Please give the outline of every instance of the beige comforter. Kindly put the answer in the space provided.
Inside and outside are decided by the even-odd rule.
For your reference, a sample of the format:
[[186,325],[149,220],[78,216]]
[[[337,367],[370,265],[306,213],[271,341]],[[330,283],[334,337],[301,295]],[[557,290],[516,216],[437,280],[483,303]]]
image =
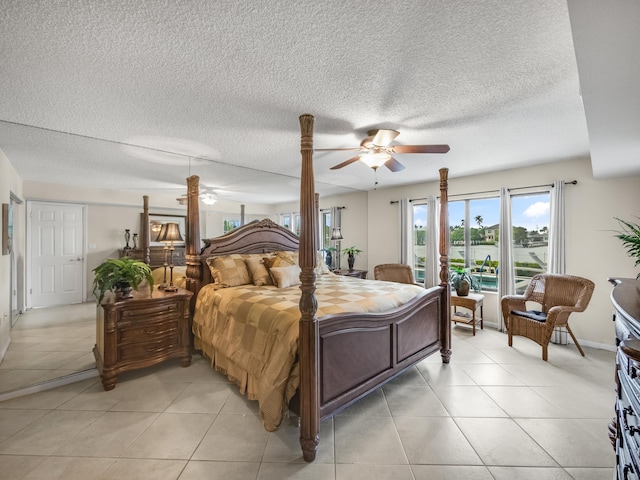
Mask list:
[[[262,286],[246,285],[228,288],[216,288],[215,283],[204,287],[198,295],[193,323],[196,347],[203,350],[211,360],[213,366],[233,380],[250,399],[258,400],[261,415],[266,429],[272,432],[279,427],[287,410],[288,404],[299,384],[297,353],[300,287],[296,286],[280,289],[273,286]],[[331,274],[318,275],[316,295],[318,300],[317,318],[332,314],[354,312],[383,312],[404,304],[424,291],[421,287],[396,283],[371,280],[363,280]]]

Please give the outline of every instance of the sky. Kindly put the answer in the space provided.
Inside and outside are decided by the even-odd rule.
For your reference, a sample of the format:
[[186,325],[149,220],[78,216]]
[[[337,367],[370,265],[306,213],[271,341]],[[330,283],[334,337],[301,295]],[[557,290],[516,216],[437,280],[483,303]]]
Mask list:
[[[549,192],[539,194],[512,196],[512,208],[513,226],[525,228],[529,231],[540,229],[544,226],[549,227],[550,211],[549,206]],[[482,224],[485,228],[499,224],[500,206],[499,197],[486,199],[475,199],[470,201],[470,221],[473,227],[478,227],[475,218],[479,214],[482,218]],[[451,226],[461,225],[464,215],[464,201],[449,201],[449,217]],[[426,205],[414,205],[414,224],[424,228],[426,222]]]

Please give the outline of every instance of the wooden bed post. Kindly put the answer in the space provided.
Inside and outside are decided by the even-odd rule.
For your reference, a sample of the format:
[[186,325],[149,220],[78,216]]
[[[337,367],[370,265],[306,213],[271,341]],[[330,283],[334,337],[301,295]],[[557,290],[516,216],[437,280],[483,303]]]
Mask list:
[[301,287],[300,309],[301,313],[299,339],[300,389],[300,441],[304,460],[310,462],[314,460],[319,442],[319,369],[318,334],[316,286],[316,231],[314,179],[313,166],[313,127],[314,117],[308,114],[300,115],[302,165],[300,197],[301,230],[300,235],[299,256]]
[[200,261],[200,238],[199,205],[199,177],[194,175],[187,178],[187,204],[188,214],[187,218],[185,246],[186,280],[186,288],[194,293],[192,299],[191,312],[193,313],[195,306],[196,295],[200,288],[203,280],[202,269],[202,265]]
[[143,195],[143,211],[141,219],[141,247],[143,251],[144,258],[144,262],[148,265],[150,264],[150,242],[149,219],[149,199],[148,195]]
[[439,244],[440,266],[440,284],[444,289],[444,297],[442,302],[441,323],[441,354],[443,363],[449,363],[452,352],[451,347],[450,295],[449,270],[449,224],[448,201],[448,168],[443,168],[439,170],[440,176],[440,235]]

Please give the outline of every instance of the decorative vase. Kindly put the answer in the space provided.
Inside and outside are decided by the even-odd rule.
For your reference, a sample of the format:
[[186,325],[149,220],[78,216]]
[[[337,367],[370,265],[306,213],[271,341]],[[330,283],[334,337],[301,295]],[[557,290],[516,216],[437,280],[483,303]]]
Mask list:
[[355,260],[355,256],[350,254],[348,256],[348,263],[349,271],[353,271],[354,267]]
[[329,269],[331,269],[332,263],[332,255],[330,251],[327,251],[326,254],[325,258],[325,262]]
[[456,287],[456,292],[458,296],[468,296],[469,292],[470,284],[467,280],[464,279],[459,282],[457,289]]
[[138,235],[139,234],[135,233],[133,235],[133,249],[137,249],[137,245]]
[[125,233],[124,236],[126,244],[124,248],[126,250],[128,250],[132,248],[129,246],[130,236],[130,229],[125,229]]

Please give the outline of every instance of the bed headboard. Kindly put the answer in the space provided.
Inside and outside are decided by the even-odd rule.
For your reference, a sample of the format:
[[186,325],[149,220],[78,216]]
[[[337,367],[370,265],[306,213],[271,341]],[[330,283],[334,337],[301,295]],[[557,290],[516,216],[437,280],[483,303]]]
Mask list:
[[210,283],[212,279],[206,261],[207,257],[244,253],[264,253],[278,251],[299,251],[299,237],[288,229],[281,226],[269,219],[253,221],[243,226],[237,228],[221,236],[203,240],[205,246],[201,249],[200,258],[203,277],[201,286]]

